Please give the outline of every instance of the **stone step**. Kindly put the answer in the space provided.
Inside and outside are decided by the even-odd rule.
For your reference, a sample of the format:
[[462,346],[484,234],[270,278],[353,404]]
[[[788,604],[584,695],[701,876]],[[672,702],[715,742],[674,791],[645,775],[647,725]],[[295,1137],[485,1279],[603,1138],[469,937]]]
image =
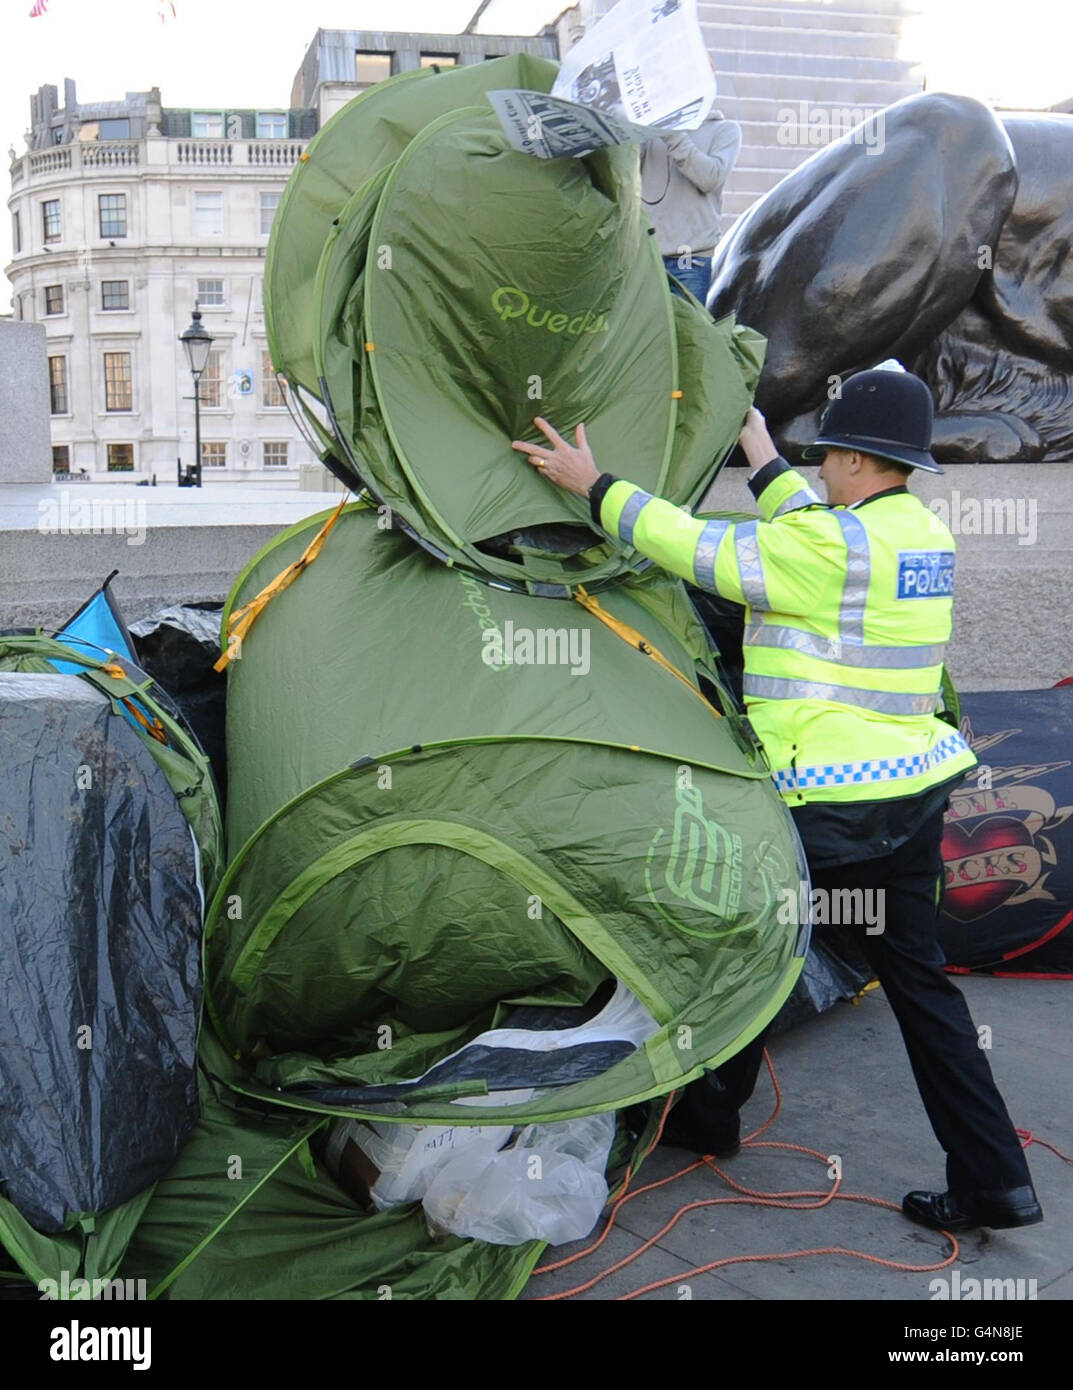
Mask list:
[[765,193],[802,162],[812,151],[798,152],[797,164],[788,168],[755,168],[736,166],[726,186],[726,193],[747,193],[756,198]]
[[817,3],[787,3],[783,0],[740,0],[736,4],[729,0],[699,0],[698,11],[701,22],[737,23],[781,27],[811,27],[869,32],[897,30],[904,19],[919,12],[922,0],[907,4],[900,0],[844,0],[831,6]]
[[780,171],[784,173],[795,167],[806,157],[817,149],[819,145],[774,144],[776,126],[754,126],[752,130],[760,129],[771,133],[759,138],[743,126],[743,143],[735,169],[759,169]]
[[729,116],[728,103],[731,99],[758,99],[767,101],[773,107],[767,116],[754,115],[754,119],[776,119],[775,106],[806,100],[816,105],[857,106],[873,111],[923,89],[923,80],[889,81],[850,76],[835,78],[807,72],[798,73],[746,72],[722,71],[718,75],[717,106]]
[[722,52],[791,52],[885,60],[902,58],[902,37],[896,32],[864,33],[844,30],[786,26],[776,29],[770,26],[748,23],[737,24],[707,23],[700,26],[707,47],[715,54]]
[[923,82],[923,65],[912,61],[897,59],[872,59],[849,55],[824,55],[786,51],[736,51],[711,50],[719,79],[730,73],[757,74],[762,73],[802,75],[816,81],[862,80],[892,82]]
[[[737,121],[745,131],[747,127],[769,127],[772,133],[772,139],[776,144],[775,133],[781,124],[797,125],[801,117],[800,100],[807,100],[806,114],[820,112],[830,120],[841,121],[842,116],[853,117],[859,113],[861,119],[892,103],[824,102],[802,98],[781,101],[768,98],[741,98],[721,91],[716,98],[715,106],[729,119]],[[917,95],[921,89],[914,88],[904,91],[901,96]]]

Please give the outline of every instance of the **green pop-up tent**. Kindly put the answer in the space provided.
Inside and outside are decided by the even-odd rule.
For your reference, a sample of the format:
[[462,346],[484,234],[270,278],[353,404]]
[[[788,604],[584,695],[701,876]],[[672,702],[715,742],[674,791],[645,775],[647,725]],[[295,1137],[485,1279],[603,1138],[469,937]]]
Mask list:
[[483,95],[500,86],[551,87],[555,65],[517,56],[419,79],[408,73],[379,85],[341,111],[315,139],[289,185],[274,225],[266,270],[266,322],[273,359],[336,472],[390,506],[412,535],[439,557],[530,592],[548,595],[585,583],[590,589],[644,566],[643,558],[594,532],[582,503],[533,474],[509,448],[513,438],[537,437],[532,417],[543,413],[567,428],[584,419],[596,456],[621,469],[626,450],[632,479],[682,505],[695,503],[734,443],[762,363],[762,338],[728,319],[715,324],[696,300],[669,296],[662,262],[640,201],[637,147],[601,150],[583,159],[538,160],[512,149]]
[[[793,910],[802,873],[795,831],[729,697],[719,711],[701,693],[701,680],[719,705],[718,678],[681,584],[656,573],[607,591],[587,607],[490,588],[425,556],[369,506],[345,510],[315,563],[266,606],[230,668],[228,713],[230,865],[207,918],[206,1005],[226,1049],[240,1063],[236,1086],[266,1102],[426,1121],[489,1122],[490,1106],[457,1103],[496,1084],[480,1071],[435,1068],[516,1005],[581,1006],[610,978],[624,982],[659,1025],[641,1048],[560,1085],[542,1085],[528,1101],[490,1107],[506,1123],[559,1119],[662,1095],[739,1048],[779,1008],[799,973],[805,940]],[[240,577],[229,606],[240,606],[301,555],[323,517],[284,532]]]

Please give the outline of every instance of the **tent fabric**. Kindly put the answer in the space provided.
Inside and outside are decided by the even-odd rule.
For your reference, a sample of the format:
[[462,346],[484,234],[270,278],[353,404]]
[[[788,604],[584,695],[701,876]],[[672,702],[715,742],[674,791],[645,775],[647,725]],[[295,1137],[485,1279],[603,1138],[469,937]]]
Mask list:
[[1003,975],[1038,975],[1073,978],[1073,687],[1061,686],[1050,690],[963,693],[961,731],[981,761],[951,796],[945,820],[943,846],[945,885],[939,924],[939,940],[950,967]]
[[532,593],[564,594],[583,582],[589,589],[648,566],[642,556],[593,531],[584,503],[544,481],[509,447],[512,438],[537,437],[532,416],[541,413],[570,428],[583,418],[596,455],[621,471],[623,442],[628,440],[630,477],[682,505],[695,503],[733,447],[763,362],[763,338],[728,318],[715,324],[697,302],[673,296],[639,197],[638,153],[634,146],[598,151],[583,159],[536,160],[513,150],[483,96],[506,81],[506,59],[416,82],[389,81],[345,108],[310,147],[310,161],[296,172],[273,228],[266,278],[272,356],[299,406],[315,398],[323,409],[306,413],[336,471],[392,509],[401,525],[440,558]]
[[223,1299],[492,1300],[516,1297],[544,1248],[538,1241],[510,1249],[457,1238],[432,1240],[420,1204],[411,1204],[368,1215],[314,1160],[309,1142],[326,1123],[324,1117],[236,1110],[225,1089],[202,1085],[202,1120],[174,1167],[155,1189],[127,1250],[119,1276],[145,1280],[149,1299]]
[[449,111],[484,101],[487,90],[516,86],[549,92],[557,74],[557,64],[525,54],[515,54],[477,65],[464,65],[438,74],[430,68],[400,73],[359,95],[326,123],[311,141],[287,185],[274,221],[265,266],[265,322],[275,369],[310,392],[317,389],[317,378],[313,359],[314,287],[321,250],[344,204],[367,181],[390,168],[421,129]]
[[[207,1008],[231,1061],[234,1088],[270,1104],[317,1109],[293,1087],[390,1084],[413,1079],[502,1019],[508,1004],[581,1005],[610,977],[622,981],[657,1019],[659,1033],[605,1071],[513,1104],[459,1104],[482,1089],[471,1080],[411,1092],[387,1106],[361,1105],[349,1113],[467,1123],[564,1118],[660,1095],[743,1044],[776,1011],[798,977],[807,934],[785,910],[803,874],[794,827],[728,698],[724,715],[581,607],[485,586],[426,557],[369,507],[348,507],[315,564],[265,608],[229,672],[230,867],[211,908],[206,931]],[[706,665],[704,636],[679,582],[653,574],[601,595],[610,614],[639,632],[694,683]],[[320,517],[294,528],[247,567],[227,605],[238,608],[301,552]],[[584,663],[492,664],[496,643],[540,630],[560,633],[559,656],[586,654]]]

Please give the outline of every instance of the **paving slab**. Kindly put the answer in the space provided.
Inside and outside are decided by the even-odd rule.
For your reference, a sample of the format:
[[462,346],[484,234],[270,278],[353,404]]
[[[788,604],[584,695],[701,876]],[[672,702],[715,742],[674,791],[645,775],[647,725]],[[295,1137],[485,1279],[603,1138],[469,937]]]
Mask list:
[[[960,1238],[958,1259],[943,1271],[903,1271],[840,1254],[809,1256],[796,1253],[808,1248],[849,1247],[900,1264],[923,1265],[943,1260],[950,1250],[943,1237],[907,1222],[898,1211],[842,1200],[817,1211],[790,1211],[753,1205],[712,1205],[687,1212],[633,1265],[586,1293],[587,1299],[611,1298],[678,1271],[696,1299],[728,1298],[728,1288],[748,1297],[777,1300],[920,1301],[972,1297],[975,1279],[981,1294],[1059,1299],[1073,1298],[1073,1166],[1034,1144],[1028,1157],[1046,1217],[1042,1225],[1015,1231],[979,1231]],[[910,1187],[943,1187],[943,1158],[919,1100],[896,1023],[882,992],[875,989],[856,1005],[844,1004],[774,1040],[771,1050],[782,1094],[782,1111],[762,1139],[804,1146],[842,1159],[843,1190],[898,1202]],[[1073,982],[1023,981],[970,977],[960,981],[977,1023],[991,1028],[990,1062],[1016,1123],[1073,1155],[1073,1118],[1068,1077],[1073,1045]],[[590,1259],[532,1282],[525,1297],[566,1289],[592,1275],[659,1231],[688,1203],[736,1195],[715,1173],[703,1166],[624,1205],[609,1240]],[[736,1184],[764,1192],[828,1188],[822,1161],[786,1150],[758,1147],[718,1164]],[[661,1146],[644,1165],[635,1185],[642,1187],[692,1165],[694,1155]],[[746,1132],[767,1120],[775,1100],[765,1072],[743,1114]],[[778,1260],[730,1264],[698,1277],[688,1271],[718,1259],[777,1252]],[[545,1256],[549,1262],[589,1243],[582,1242]],[[664,1288],[641,1298],[667,1297]]]

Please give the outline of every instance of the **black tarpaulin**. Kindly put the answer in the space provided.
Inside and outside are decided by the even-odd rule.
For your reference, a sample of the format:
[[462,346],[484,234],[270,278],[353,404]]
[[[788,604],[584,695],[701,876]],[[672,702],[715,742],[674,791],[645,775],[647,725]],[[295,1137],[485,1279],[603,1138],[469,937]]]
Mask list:
[[0,672],[0,1189],[39,1231],[58,1232],[78,1214],[106,1211],[158,1180],[175,1158],[197,1119],[195,1049],[201,994],[199,958],[202,908],[198,853],[190,828],[163,772],[138,734],[102,693],[76,675]]

